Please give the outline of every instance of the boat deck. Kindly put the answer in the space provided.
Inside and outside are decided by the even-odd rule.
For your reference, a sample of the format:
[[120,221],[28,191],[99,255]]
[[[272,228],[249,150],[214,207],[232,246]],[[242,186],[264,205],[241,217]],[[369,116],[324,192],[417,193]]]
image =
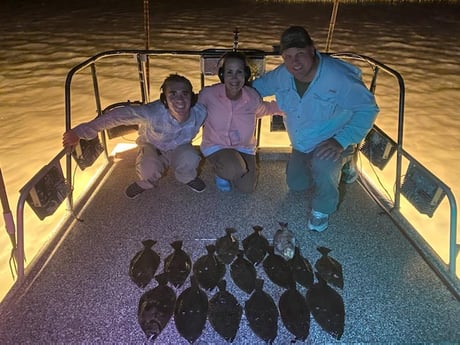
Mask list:
[[[264,235],[270,240],[279,227],[277,222],[286,222],[295,234],[302,253],[313,265],[320,256],[317,246],[325,246],[332,250],[330,254],[343,265],[344,288],[338,291],[343,298],[345,307],[345,330],[340,342],[321,329],[312,317],[307,344],[339,343],[460,343],[460,303],[430,268],[394,223],[366,193],[358,182],[344,187],[344,196],[338,212],[331,216],[329,229],[322,233],[306,231],[308,200],[304,193],[288,191],[285,181],[285,161],[281,158],[261,154],[259,184],[255,193],[247,195],[236,192],[222,193],[216,190],[210,166],[204,162],[202,176],[208,187],[203,193],[195,193],[175,180],[171,173],[164,177],[156,189],[144,193],[134,200],[128,200],[124,194],[124,187],[135,178],[134,163],[135,151],[128,151],[121,155],[89,203],[72,226],[46,260],[26,276],[26,283],[7,297],[1,307],[0,344],[142,344],[146,339],[136,319],[139,299],[143,292],[157,285],[153,281],[144,289],[138,288],[129,278],[128,271],[130,260],[142,247],[141,241],[150,238],[158,242],[153,248],[163,258],[158,271],[163,269],[163,259],[172,252],[171,241],[183,240],[183,248],[195,260],[206,253],[205,246],[224,235],[226,227],[234,227],[237,231],[236,236],[240,241],[250,234],[254,225],[262,225]],[[234,344],[264,344],[250,329],[244,313]],[[177,333],[173,317],[157,339],[157,344],[189,344]],[[197,344],[220,344],[225,343],[208,322]],[[284,290],[267,279],[262,269],[258,267],[259,276],[264,279],[264,290],[270,294],[276,303]],[[249,296],[233,285],[227,265],[227,289],[235,295],[242,306]],[[278,334],[274,344],[290,344],[293,338],[279,320]],[[177,294],[190,285],[188,279]],[[215,290],[207,293],[210,299]],[[304,295],[306,290],[298,285]]]

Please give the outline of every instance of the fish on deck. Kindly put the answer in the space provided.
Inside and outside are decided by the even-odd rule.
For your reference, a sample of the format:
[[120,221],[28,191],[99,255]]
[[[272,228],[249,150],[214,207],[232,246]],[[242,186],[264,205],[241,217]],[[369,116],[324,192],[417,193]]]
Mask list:
[[217,285],[219,291],[215,293],[213,297],[209,301],[208,318],[214,330],[224,338],[228,342],[233,342],[234,339],[238,331],[242,317],[243,309],[236,298],[230,292],[226,290],[226,280],[221,280]]
[[264,228],[258,225],[254,225],[253,228],[253,233],[249,235],[242,241],[244,252],[249,261],[256,265],[263,261],[268,251],[269,243],[265,236],[264,237],[261,233]]
[[329,255],[330,249],[322,246],[316,249],[323,255],[316,261],[315,266],[318,274],[327,282],[343,290],[343,276],[342,265],[336,260]]
[[160,256],[151,248],[158,242],[154,240],[148,239],[143,241],[142,242],[144,248],[136,253],[130,262],[129,271],[129,275],[131,279],[138,287],[143,288],[152,280],[157,270],[160,263]]
[[237,254],[239,250],[239,242],[237,238],[232,234],[236,233],[236,229],[232,228],[226,228],[225,230],[226,234],[216,240],[216,254],[219,260],[225,264],[229,265],[233,261]]
[[292,259],[295,253],[296,244],[296,240],[294,235],[292,231],[288,229],[288,223],[283,222],[279,222],[280,228],[275,233],[273,239],[274,253],[282,257],[286,260]]
[[303,256],[300,252],[299,247],[295,247],[295,252],[293,258],[288,261],[288,265],[290,266],[293,276],[294,280],[301,285],[306,288],[310,288],[313,284],[314,280],[314,274],[312,266],[308,260],[308,259]]
[[265,272],[271,281],[277,285],[284,288],[289,288],[294,278],[291,270],[287,261],[282,257],[274,253],[274,249],[273,246],[269,246],[268,250],[268,254],[263,263],[263,267]]
[[345,320],[345,308],[343,300],[341,296],[334,288],[330,287],[324,279],[317,273],[318,282],[314,283],[312,287],[306,291],[306,302],[314,318],[321,328],[338,340],[343,336]]
[[310,312],[305,298],[296,288],[296,283],[292,282],[291,286],[281,295],[278,304],[281,318],[284,325],[288,331],[295,336],[294,342],[297,340],[304,341],[308,337],[310,329]]
[[164,263],[164,272],[167,273],[168,280],[173,286],[177,288],[181,287],[189,275],[191,271],[192,266],[192,262],[190,256],[182,249],[183,241],[174,241],[171,245],[174,251],[165,258]]
[[193,266],[193,271],[196,278],[201,287],[207,290],[211,290],[215,288],[217,284],[224,276],[226,272],[225,264],[220,261],[215,254],[216,246],[211,244],[206,246],[207,254],[202,256],[196,260]]
[[207,319],[208,307],[208,298],[205,292],[200,288],[196,278],[192,275],[190,278],[191,286],[187,288],[181,293],[177,299],[174,314],[174,316],[176,327],[181,336],[183,337],[192,344],[201,336]]
[[270,344],[274,341],[277,336],[278,330],[278,322],[279,314],[278,309],[272,297],[263,290],[264,279],[257,279],[255,290],[250,297],[245,303],[244,310],[250,327],[258,337]]
[[165,327],[171,318],[174,312],[176,300],[176,294],[174,290],[167,285],[168,281],[166,273],[161,273],[154,278],[158,281],[158,285],[154,288],[145,292],[140,298],[138,308],[138,321],[141,328],[145,334],[148,342],[154,341]]
[[253,264],[244,257],[244,253],[241,249],[236,258],[230,266],[230,273],[234,283],[242,290],[248,294],[252,293],[255,288],[256,281],[257,277],[257,273],[255,268]]

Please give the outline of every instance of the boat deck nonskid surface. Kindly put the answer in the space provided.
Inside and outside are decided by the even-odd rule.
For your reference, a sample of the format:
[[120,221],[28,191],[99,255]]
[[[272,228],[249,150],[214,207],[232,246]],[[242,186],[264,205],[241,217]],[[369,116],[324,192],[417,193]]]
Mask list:
[[[260,174],[258,187],[255,193],[247,195],[236,192],[222,193],[215,189],[211,168],[206,162],[203,166],[202,176],[208,187],[203,193],[195,193],[175,180],[171,171],[164,177],[156,189],[144,193],[134,200],[128,200],[124,195],[124,187],[135,178],[133,168],[135,152],[123,153],[91,202],[79,216],[83,221],[75,223],[35,279],[6,298],[1,309],[0,344],[141,344],[146,339],[137,321],[137,306],[142,293],[156,286],[155,280],[142,290],[131,281],[128,272],[130,260],[142,247],[141,240],[152,239],[158,242],[153,248],[162,259],[158,272],[162,271],[164,258],[173,251],[170,243],[182,239],[184,249],[194,261],[206,253],[206,246],[225,234],[225,228],[232,227],[237,230],[235,236],[240,242],[251,233],[254,225],[263,226],[263,233],[270,241],[279,226],[278,222],[286,222],[295,235],[302,254],[313,265],[321,255],[316,248],[322,245],[331,249],[330,255],[342,264],[344,277],[344,290],[337,289],[345,304],[345,330],[339,342],[326,332],[312,319],[307,343],[432,343],[460,341],[460,305],[389,218],[367,195],[358,183],[345,186],[343,200],[338,211],[331,217],[329,229],[322,233],[306,231],[309,200],[304,193],[289,192],[285,183],[285,161],[264,159],[260,161]],[[173,317],[157,339],[157,344],[189,344],[178,334]],[[244,313],[234,344],[264,344],[250,329]],[[222,344],[226,341],[218,335],[208,321],[197,344]],[[284,289],[272,283],[258,265],[258,276],[264,280],[264,289],[277,303]],[[234,285],[227,265],[227,290],[236,296],[242,307],[249,296]],[[289,344],[293,338],[279,319],[275,344]],[[177,291],[177,295],[191,285],[189,280]],[[209,299],[216,293],[216,289],[207,293]],[[305,295],[306,289],[298,285],[299,291]]]

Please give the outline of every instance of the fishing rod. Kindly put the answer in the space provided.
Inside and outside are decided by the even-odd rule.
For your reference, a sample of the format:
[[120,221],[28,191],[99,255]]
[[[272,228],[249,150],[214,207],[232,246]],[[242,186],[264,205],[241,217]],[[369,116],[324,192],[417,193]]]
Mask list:
[[11,272],[14,280],[14,273],[18,274],[17,257],[17,253],[16,233],[14,221],[9,205],[6,189],[1,169],[0,170],[0,196],[3,212],[3,216],[5,223],[6,230],[10,238],[12,245],[12,249],[9,262]]

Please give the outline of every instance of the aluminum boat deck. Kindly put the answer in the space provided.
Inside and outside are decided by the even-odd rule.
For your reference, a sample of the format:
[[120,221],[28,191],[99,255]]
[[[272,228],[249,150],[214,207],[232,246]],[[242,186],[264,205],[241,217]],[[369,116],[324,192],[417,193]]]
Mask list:
[[[153,247],[163,258],[158,271],[163,269],[163,259],[172,252],[171,241],[183,240],[183,248],[195,260],[206,253],[205,246],[225,234],[225,228],[234,227],[237,231],[236,236],[240,241],[252,232],[252,225],[262,225],[264,235],[270,240],[279,227],[277,222],[286,222],[294,233],[302,253],[313,265],[320,256],[317,246],[326,246],[332,250],[330,254],[343,265],[344,288],[338,291],[343,298],[345,307],[345,330],[340,342],[321,329],[312,317],[308,344],[345,343],[460,343],[460,304],[391,219],[364,190],[359,181],[343,187],[343,200],[338,211],[330,218],[330,227],[323,234],[306,230],[308,199],[304,193],[289,193],[285,181],[285,156],[260,153],[260,175],[257,191],[249,196],[235,192],[223,193],[216,190],[210,166],[204,162],[201,175],[208,187],[203,193],[196,193],[176,181],[170,172],[156,189],[144,193],[132,201],[124,196],[124,187],[135,178],[134,164],[135,150],[130,150],[119,155],[110,172],[79,216],[82,221],[76,221],[65,231],[58,245],[43,254],[41,264],[36,264],[20,287],[13,289],[1,305],[0,344],[140,344],[147,341],[137,321],[137,307],[141,293],[157,285],[153,281],[144,289],[138,288],[129,278],[128,269],[131,258],[142,248],[141,240],[150,238],[159,242]],[[250,329],[244,313],[234,344],[264,344]],[[179,334],[172,318],[157,340],[157,344],[188,344]],[[204,332],[196,344],[225,344],[207,320]],[[272,284],[259,266],[258,275],[265,280],[264,289],[277,302],[284,289]],[[226,277],[228,290],[234,294],[242,306],[249,296],[233,285],[227,265]],[[293,338],[279,319],[278,334],[274,344],[289,344]],[[190,285],[189,279],[176,293],[178,294]],[[207,293],[210,299],[215,290]],[[306,290],[298,285],[303,295]]]

